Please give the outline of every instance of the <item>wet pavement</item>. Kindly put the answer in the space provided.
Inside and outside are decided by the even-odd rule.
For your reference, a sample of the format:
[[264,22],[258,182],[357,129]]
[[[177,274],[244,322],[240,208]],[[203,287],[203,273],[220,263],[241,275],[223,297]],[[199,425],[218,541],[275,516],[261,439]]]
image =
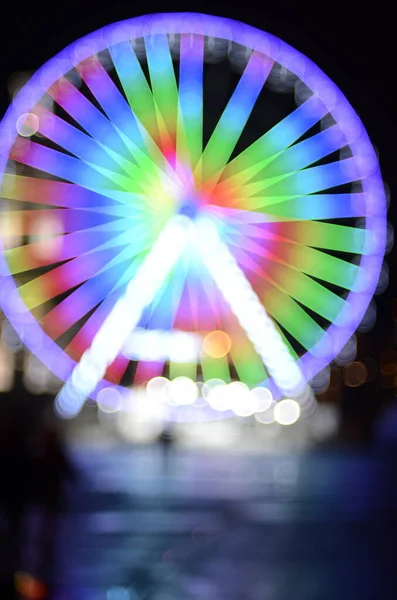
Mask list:
[[56,567],[53,574],[54,600],[289,600],[384,600],[397,597],[397,490],[394,464],[366,454],[339,451],[300,455],[264,456],[176,451],[165,464],[159,449],[114,448],[100,451],[87,447],[73,449],[72,456],[79,470],[77,485],[69,490],[67,507],[61,517],[57,546],[54,553]]

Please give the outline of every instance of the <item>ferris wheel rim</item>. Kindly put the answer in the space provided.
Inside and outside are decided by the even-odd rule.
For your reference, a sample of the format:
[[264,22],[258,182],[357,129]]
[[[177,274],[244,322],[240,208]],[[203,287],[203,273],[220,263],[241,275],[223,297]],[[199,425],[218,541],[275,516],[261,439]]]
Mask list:
[[[308,58],[288,44],[272,35],[238,21],[194,13],[167,13],[143,16],[112,24],[87,35],[72,43],[41,67],[19,93],[7,111],[0,125],[1,138],[0,145],[0,185],[3,175],[8,153],[17,134],[11,131],[15,124],[16,116],[29,111],[49,87],[76,64],[72,58],[77,49],[79,62],[108,47],[126,39],[133,39],[154,31],[182,34],[187,33],[209,35],[207,27],[212,27],[216,37],[222,37],[219,32],[231,34],[224,38],[254,49],[285,65],[304,82],[310,78],[310,89],[316,93],[315,87],[320,90],[322,101],[332,115],[338,117],[337,121],[343,133],[344,120],[352,118],[359,129],[359,136],[348,144],[357,155],[376,155],[363,124],[350,104],[338,87]],[[341,348],[359,324],[374,293],[383,260],[386,235],[386,201],[378,163],[376,158],[377,170],[362,180],[363,189],[370,196],[376,194],[376,199],[371,212],[366,202],[366,230],[378,236],[378,252],[362,255],[360,264],[365,269],[371,267],[372,281],[364,292],[349,291],[342,312],[348,313],[346,330],[332,322],[327,330],[328,342],[335,342]],[[36,328],[44,338],[52,358],[57,356],[63,360],[49,360],[47,365],[60,379],[65,379],[76,364],[41,327],[28,310],[21,322],[10,319],[23,340],[23,330],[28,324],[32,332]],[[336,354],[324,347],[315,361],[308,351],[297,360],[307,380],[323,369]],[[0,271],[2,279],[6,282],[3,293],[17,289],[2,251],[0,251]],[[42,82],[43,73],[47,75],[48,70],[59,61],[64,61],[65,68],[63,73],[53,69],[51,77],[47,78],[45,89]],[[12,312],[4,301],[0,300],[7,318]],[[36,342],[28,337],[24,342],[27,347],[34,348]],[[115,386],[122,391],[126,389],[121,386]],[[100,382],[105,385],[114,385],[107,382]],[[294,71],[289,61],[293,61]],[[21,312],[24,305],[21,299]],[[328,86],[327,94],[323,91]]]

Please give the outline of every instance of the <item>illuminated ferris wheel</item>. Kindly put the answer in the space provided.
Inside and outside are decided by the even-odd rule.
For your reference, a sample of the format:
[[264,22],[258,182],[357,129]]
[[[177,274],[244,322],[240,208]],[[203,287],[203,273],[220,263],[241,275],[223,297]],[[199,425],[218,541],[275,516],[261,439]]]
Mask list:
[[[0,125],[0,178],[4,220],[17,210],[23,221],[23,240],[16,246],[4,246],[1,256],[1,305],[22,340],[65,384],[57,400],[59,412],[70,417],[80,410],[86,398],[111,398],[132,386],[163,379],[200,381],[218,388],[216,402],[222,404],[221,383],[239,382],[240,390],[256,390],[256,398],[304,398],[307,383],[336,357],[363,319],[376,287],[382,265],[386,235],[386,202],[377,157],[360,120],[339,89],[306,57],[273,36],[243,24],[197,13],[144,16],[107,27],[74,43],[41,68],[17,95]],[[284,95],[275,88],[275,80],[285,82]]]

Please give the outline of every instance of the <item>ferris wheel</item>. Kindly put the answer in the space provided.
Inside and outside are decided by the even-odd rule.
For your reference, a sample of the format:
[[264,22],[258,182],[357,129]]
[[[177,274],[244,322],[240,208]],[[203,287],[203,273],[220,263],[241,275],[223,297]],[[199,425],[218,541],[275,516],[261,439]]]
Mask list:
[[[15,97],[2,122],[0,132],[0,185],[3,220],[18,211],[23,223],[22,243],[10,247],[3,242],[1,256],[1,307],[26,346],[65,384],[57,399],[59,411],[66,416],[76,415],[87,398],[95,399],[109,389],[122,394],[133,384],[143,384],[163,376],[210,382],[238,381],[249,388],[267,389],[274,399],[303,397],[308,382],[335,358],[362,321],[377,285],[385,251],[386,231],[386,199],[377,157],[361,121],[337,86],[310,60],[274,36],[236,21],[198,14],[163,14],[141,17],[112,25],[75,42],[42,67]],[[273,84],[277,78],[286,84],[283,95]]]

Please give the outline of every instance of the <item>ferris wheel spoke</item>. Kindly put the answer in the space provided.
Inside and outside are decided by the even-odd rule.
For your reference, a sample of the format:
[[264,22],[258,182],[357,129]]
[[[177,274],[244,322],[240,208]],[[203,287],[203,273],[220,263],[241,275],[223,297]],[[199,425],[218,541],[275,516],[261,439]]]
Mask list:
[[229,177],[225,180],[221,180],[218,185],[215,193],[225,200],[228,196],[234,196],[239,193],[243,187],[253,179],[266,181],[271,178],[299,171],[313,164],[319,160],[342,148],[346,143],[344,136],[338,125],[334,125],[319,133],[307,139],[290,146],[278,153],[264,159],[258,162],[250,168]]
[[368,233],[365,229],[318,221],[299,221],[295,223],[281,223],[277,225],[277,232],[283,237],[297,243],[327,250],[332,250],[354,254],[364,254],[367,252],[366,245]]
[[277,287],[265,285],[263,289],[262,296],[268,312],[296,341],[308,351],[310,351],[324,334],[324,330],[316,322],[296,301]]
[[271,275],[278,284],[280,288],[293,298],[317,314],[327,319],[330,323],[334,321],[344,305],[344,300],[340,297],[306,275],[300,272],[285,266],[277,266],[277,269],[271,269]]
[[190,306],[190,311],[192,316],[192,320],[191,320],[193,328],[197,331],[200,327],[200,302],[201,290],[198,284],[198,277],[193,268],[190,268],[186,281],[186,288],[189,306]]
[[[146,178],[160,175],[168,178],[168,183],[172,185],[172,180],[166,174],[166,162],[158,146],[143,125],[138,119],[102,65],[98,61],[93,65],[91,61],[88,65],[82,63],[76,67],[85,82],[104,110],[127,149],[128,148],[133,159],[144,171],[134,170],[136,176]],[[123,166],[123,159],[118,153],[115,158]],[[132,164],[128,161],[125,168],[131,172]],[[112,153],[109,148],[105,148],[108,153]]]
[[[145,156],[138,161],[138,165],[124,158],[99,142],[94,140],[57,117],[53,127],[49,125],[47,133],[48,120],[41,130],[46,137],[52,140],[81,160],[90,167],[106,176],[112,181],[116,181],[128,192],[136,190],[145,192],[156,180],[156,184],[162,178],[162,184],[168,184],[169,189],[175,189],[175,183],[154,165],[152,160]],[[130,141],[126,141],[126,145],[130,145]]]
[[154,101],[152,93],[139,61],[130,43],[128,42],[122,42],[110,47],[109,51],[118,76],[130,106],[133,112],[149,133],[152,138],[158,143],[159,141],[159,134]]
[[[154,299],[152,304],[146,308],[143,314],[147,316],[141,320],[142,326],[146,326],[150,329],[158,330],[156,329],[171,331],[177,327],[178,313],[182,303],[188,274],[189,258],[184,254],[174,266],[170,274],[166,279],[160,291]],[[171,354],[169,363],[170,376],[178,376],[178,365],[172,365],[174,358]],[[163,369],[164,361],[161,361],[161,370]],[[158,363],[155,369],[159,369],[160,365]]]
[[[268,276],[267,281],[272,281],[277,287],[314,312],[328,320],[330,322],[334,321],[343,307],[344,303],[343,299],[320,284],[312,279],[307,275],[280,262],[275,262],[271,260],[266,260],[267,256],[261,263],[262,271],[265,271]],[[236,248],[234,253],[239,263],[246,254],[245,252]]]
[[124,272],[130,265],[130,259],[119,263],[112,268],[103,269],[95,274],[56,306],[49,311],[40,321],[44,329],[49,332],[54,339],[59,337],[74,325],[107,297],[117,286],[117,282],[122,281]]
[[116,246],[125,245],[128,253],[132,253],[145,248],[145,244],[151,244],[156,230],[159,226],[157,223],[153,230],[136,228],[134,238],[131,242],[131,226],[126,219],[113,220],[113,227],[99,225],[73,232],[55,238],[56,244],[51,252],[43,252],[43,239],[21,246],[5,250],[5,256],[8,262],[9,269],[12,274],[18,273],[63,261],[101,249],[110,249]]
[[272,247],[272,251],[286,264],[288,264],[293,268],[321,280],[338,286],[345,289],[349,290],[353,289],[354,283],[360,271],[360,267],[352,263],[333,256],[319,250],[304,245],[298,244],[275,243]]
[[5,199],[45,205],[88,210],[112,214],[119,215],[120,211],[128,210],[130,214],[144,211],[146,207],[142,208],[144,197],[130,193],[106,189],[89,189],[70,183],[12,174],[4,174],[1,188],[1,197]]
[[[172,295],[172,289],[171,285],[165,285],[157,295],[152,305],[144,310],[139,326],[151,330],[171,331],[173,326]],[[139,385],[146,382],[156,376],[161,376],[164,368],[165,360],[157,356],[153,356],[152,360],[146,360],[139,356],[139,349],[133,341],[129,346],[129,341],[127,341],[127,352],[125,348],[120,353],[131,358],[129,347],[133,352],[140,359],[137,365],[133,380],[134,385]]]
[[131,179],[93,165],[88,165],[77,159],[50,148],[45,147],[34,142],[29,142],[23,153],[13,151],[10,155],[11,159],[41,171],[66,180],[70,182],[88,189],[96,188],[111,189],[129,191],[134,191],[134,185]]
[[119,174],[123,166],[125,173],[130,174],[128,166],[134,168],[138,171],[134,164],[102,145],[92,138],[58,116],[45,109],[40,108],[39,133],[87,164],[93,164],[111,170],[115,173]]
[[[225,179],[220,178],[212,192],[211,198],[221,199],[220,204],[226,204],[229,197],[234,197],[243,186],[248,183],[264,170],[266,166],[272,163],[276,158],[282,154],[282,151],[273,155],[260,160],[252,166],[244,170],[233,175],[229,176]],[[225,168],[226,171],[230,162]]]
[[[85,211],[94,214],[96,213],[106,215],[110,217],[128,218],[132,221],[142,222],[146,220],[148,216],[150,217],[155,215],[154,210],[149,210],[148,206],[144,206],[143,198],[139,206],[138,202],[134,203],[117,204],[113,203],[106,206],[87,206],[77,210]],[[136,195],[135,199],[137,199]]]
[[271,239],[267,249],[246,235],[246,228],[243,226],[228,226],[227,231],[227,240],[238,248],[245,246],[246,250],[273,262],[288,265],[297,270],[322,280],[339,286],[346,289],[353,289],[354,284],[359,272],[359,267],[352,263],[342,259],[335,257],[320,250],[312,248],[303,244],[284,241],[280,241],[275,239]]
[[[206,319],[206,327],[202,330],[208,331],[220,329],[228,332],[230,308],[219,292],[219,290],[207,269],[203,269],[200,273],[200,278],[204,294],[207,299],[206,304],[209,309],[209,313]],[[199,358],[202,372],[205,381],[212,379],[220,379],[226,382],[231,381],[230,369],[228,355],[220,356],[215,358],[202,351]],[[233,345],[233,337],[231,334],[232,342]]]
[[[243,239],[239,233],[230,232],[224,235],[224,240],[231,248],[231,250],[236,257],[238,254],[254,266],[256,271],[264,278],[270,277],[270,273],[263,266],[269,262],[273,261],[279,264],[283,264],[284,263],[283,259],[272,252],[266,249],[260,244],[251,239],[244,238],[245,245],[244,250],[241,245]],[[260,265],[253,260],[252,254],[259,256],[262,260]]]
[[333,194],[322,193],[296,197],[271,196],[266,199],[271,204],[266,204],[266,212],[255,212],[242,207],[237,208],[224,205],[220,206],[213,204],[207,208],[213,213],[229,220],[243,223],[261,223],[304,220],[328,220],[344,218],[361,217],[365,214],[365,193],[355,193]]
[[[150,141],[153,145],[153,140],[149,140],[149,133],[143,134],[142,126],[137,120],[126,101],[98,59],[94,62],[89,60],[83,62],[76,66],[76,69],[102,108],[120,136],[120,132],[126,135],[135,148],[146,154],[150,154]],[[134,154],[131,155],[135,158]]]
[[20,229],[22,236],[38,236],[46,239],[58,237],[63,234],[75,232],[92,228],[97,231],[118,231],[122,229],[117,221],[125,223],[125,219],[118,219],[110,215],[80,210],[66,209],[38,209],[36,210],[26,210],[2,211],[2,217],[6,220],[13,217],[18,219]]
[[61,77],[57,84],[51,87],[48,92],[52,99],[78,123],[90,136],[126,159],[131,158],[131,154],[129,150],[113,125],[103,113],[99,110],[69,81],[65,77]]
[[[125,247],[115,256],[108,261],[98,272],[113,268],[114,267],[125,261],[134,259],[136,261],[140,255],[145,255],[152,245],[158,231],[155,227],[150,231],[146,228],[144,229],[136,230],[132,241],[131,238],[131,230],[105,243],[98,247],[99,250],[108,248],[117,245],[124,245]],[[133,262],[130,269],[127,269],[122,279],[123,282],[127,281],[131,273],[135,273],[135,262]]]
[[[48,266],[55,263],[67,260],[92,251],[105,244],[112,245],[109,241],[109,236],[99,231],[91,231],[88,236],[86,231],[79,231],[61,236],[58,240],[59,242],[52,252],[43,253],[43,246],[42,239],[25,245],[5,250],[4,254],[8,263],[10,273],[15,274],[24,272],[39,267]],[[113,235],[114,244],[118,244],[119,236]],[[128,240],[123,243],[128,244]]]
[[[148,139],[147,144],[150,150],[150,156],[147,155],[134,145],[121,131],[121,136],[125,138],[126,145],[131,149],[135,156],[136,163],[142,169],[138,177],[144,177],[149,182],[156,182],[157,186],[161,185],[166,190],[171,194],[177,194],[181,181],[175,170],[172,169],[170,164],[156,143]],[[144,135],[143,126],[139,125]]]
[[165,34],[161,34],[153,33],[152,35],[145,37],[145,46],[154,104],[157,120],[162,150],[165,156],[170,157],[172,162],[174,157],[176,148],[177,118],[178,112],[178,90],[175,77],[175,73],[167,37]]
[[30,310],[39,306],[78,285],[95,275],[99,269],[111,259],[116,254],[121,250],[117,247],[113,247],[79,256],[26,283],[22,284],[18,289],[18,294],[22,299],[26,307]]
[[203,301],[208,308],[209,312],[209,317],[214,323],[214,328],[222,328],[225,323],[224,321],[225,315],[229,313],[230,309],[226,303],[220,296],[218,288],[212,278],[206,270],[200,269],[199,274],[199,279],[204,296],[204,300]]
[[[150,306],[146,307],[140,322],[140,327],[146,327],[151,330],[161,330],[168,331],[172,329],[176,311],[173,306],[172,289],[170,282],[167,280],[161,289],[157,294]],[[183,289],[183,283],[182,285],[178,282],[179,286]],[[175,274],[173,272],[173,282],[175,278]]]
[[238,343],[232,346],[230,352],[230,356],[238,375],[239,380],[246,385],[253,387],[260,384],[268,378],[268,374],[261,358],[246,336],[242,335],[238,338]]
[[238,141],[274,63],[260,54],[254,52],[251,57],[214,131],[203,152],[201,160],[202,164],[202,176],[204,182],[210,182],[210,186],[215,186]]
[[313,95],[271,129],[259,138],[230,162],[226,166],[222,174],[222,181],[226,181],[228,178],[244,172],[247,168],[249,170],[256,169],[257,164],[261,165],[263,161],[278,154],[293,144],[304,134],[324,117],[328,112],[327,108],[317,96]]
[[135,275],[137,271],[144,259],[146,253],[141,253],[134,258],[132,263],[122,272],[120,277],[114,285],[107,296],[99,305],[69,343],[66,350],[80,355],[90,346],[93,339],[100,329],[109,313],[111,312],[117,302],[123,295],[129,282]]
[[162,124],[162,118],[158,108],[154,101],[153,94],[145,75],[133,49],[130,43],[121,43],[109,48],[110,54],[117,73],[131,109],[147,148],[149,156],[147,156],[122,133],[123,127],[120,123],[120,133],[133,154],[137,162],[148,172],[161,172],[167,183],[171,188],[175,186],[175,178],[179,179],[174,171],[173,178],[169,176],[170,163],[167,158],[172,158],[161,151],[167,148],[167,142],[169,151],[172,146],[164,124],[161,130],[162,138],[159,133],[158,121]]
[[[144,311],[147,316],[141,320],[141,326],[147,326],[150,330],[157,329],[171,331],[178,328],[178,324],[180,316],[180,311],[186,310],[186,303],[183,302],[186,295],[190,273],[190,258],[185,253],[175,265],[169,277],[165,281],[160,293],[154,299],[153,303]],[[175,351],[169,355],[169,376],[171,379],[181,375],[188,376],[196,380],[196,358],[193,359],[192,356],[185,352],[183,356],[178,355],[179,350],[175,347]]]
[[185,253],[175,265],[157,292],[152,301],[144,310],[140,322],[140,326],[152,329],[169,330],[173,328],[186,284],[186,280],[188,272],[188,260]]
[[209,331],[223,328],[225,324],[225,320],[230,313],[230,308],[225,301],[222,304],[218,288],[206,268],[192,260],[192,265],[187,282],[188,286],[188,291],[194,323],[195,327],[197,331]]
[[[78,361],[86,350],[90,347],[93,338],[118,300],[122,296],[125,286],[107,296],[84,324],[77,332],[65,348],[66,352]],[[121,378],[128,364],[128,359],[122,357],[117,357],[115,362],[117,361],[117,371],[116,375]],[[109,376],[109,371],[107,371],[106,376]],[[117,358],[122,358],[119,362]]]
[[[26,211],[30,216],[31,220],[36,218],[43,219],[52,217],[57,220],[62,224],[62,231],[64,234],[93,229],[96,231],[115,231],[124,230],[120,227],[121,223],[125,223],[126,219],[109,214],[81,209],[57,209],[41,210],[39,209],[34,211]],[[32,231],[32,226],[30,226],[28,231]],[[102,228],[99,230],[95,228],[100,227]]]
[[[177,153],[183,163],[188,162],[192,170],[196,167],[202,152],[203,112],[203,69],[204,47],[204,37],[197,35],[181,35],[180,46],[179,92],[178,132],[177,139]],[[201,173],[199,173],[195,183],[201,182]]]
[[360,217],[365,215],[365,195],[361,193],[347,193],[343,194],[316,194],[295,198],[272,204],[266,206],[266,215],[273,215],[281,220],[284,218],[294,220],[327,220],[345,218]]
[[206,381],[213,379],[219,379],[227,383],[231,381],[230,369],[229,362],[227,357],[214,358],[207,356],[200,356],[200,363],[203,379]]
[[309,138],[291,146],[285,150],[270,163],[264,167],[262,174],[264,179],[285,173],[289,173],[302,170],[346,146],[345,137],[338,125],[334,125]]
[[[233,365],[239,380],[246,385],[252,387],[263,383],[268,377],[268,372],[262,358],[247,335],[246,331],[237,317],[230,309],[224,319],[225,325],[225,329],[230,332],[231,344],[229,355],[232,366]],[[227,372],[229,376],[225,381],[228,381],[230,377],[230,372],[228,367]]]
[[[305,169],[298,171],[276,176],[243,186],[239,192],[247,203],[252,202],[253,206],[261,207],[267,205],[266,197],[259,198],[255,196],[265,190],[269,190],[272,196],[276,196],[288,197],[289,193],[292,196],[304,196],[325,190],[348,183],[352,183],[360,178],[356,166],[356,160],[353,158],[343,160]],[[265,204],[260,205],[264,200]]]
[[[281,242],[302,244],[328,250],[332,250],[354,254],[361,254],[366,252],[367,230],[356,227],[351,227],[319,221],[298,221],[294,222],[264,223],[259,225],[247,224],[244,228],[245,234],[249,237],[266,240],[272,240]],[[230,227],[230,233],[234,232]]]

